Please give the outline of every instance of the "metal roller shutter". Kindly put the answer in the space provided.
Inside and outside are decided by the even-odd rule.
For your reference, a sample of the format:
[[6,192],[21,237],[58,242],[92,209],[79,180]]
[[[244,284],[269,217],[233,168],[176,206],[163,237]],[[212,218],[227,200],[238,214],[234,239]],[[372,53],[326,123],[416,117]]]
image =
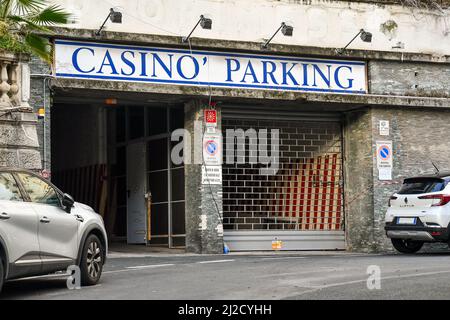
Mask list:
[[249,163],[249,158],[252,154],[252,144],[259,142],[254,139],[245,139],[245,164],[236,163],[241,154],[234,149],[235,163],[223,163],[223,209],[224,239],[231,250],[271,250],[274,238],[283,242],[282,249],[289,250],[333,249],[344,249],[345,245],[343,228],[342,151],[341,125],[338,114],[303,114],[288,112],[270,112],[263,110],[244,111],[236,109],[223,112],[222,126],[225,154],[231,146],[227,140],[227,130],[267,129],[270,138],[271,129],[279,129],[279,171],[273,175],[261,174],[259,163]]

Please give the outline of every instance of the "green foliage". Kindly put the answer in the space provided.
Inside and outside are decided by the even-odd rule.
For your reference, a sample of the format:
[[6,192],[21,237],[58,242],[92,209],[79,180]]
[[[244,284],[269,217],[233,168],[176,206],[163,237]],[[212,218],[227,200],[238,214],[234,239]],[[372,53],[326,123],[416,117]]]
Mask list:
[[37,33],[52,33],[48,27],[61,24],[66,24],[70,15],[57,5],[47,5],[46,0],[0,0],[0,49],[11,51],[17,53],[33,53],[50,63],[52,58],[51,50],[51,46],[47,38],[41,36]]
[[15,53],[31,53],[31,51],[23,42],[19,41],[19,39],[10,34],[4,34],[0,35],[0,49]]

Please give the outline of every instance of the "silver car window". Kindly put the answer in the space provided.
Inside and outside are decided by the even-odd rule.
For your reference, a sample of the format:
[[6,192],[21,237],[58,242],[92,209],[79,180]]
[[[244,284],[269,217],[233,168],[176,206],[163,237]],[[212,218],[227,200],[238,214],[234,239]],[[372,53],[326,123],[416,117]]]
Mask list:
[[56,192],[52,186],[43,180],[39,178],[29,174],[23,173],[18,173],[23,186],[24,187],[32,202],[45,204],[57,206],[60,206],[60,201],[58,196]]
[[9,173],[1,173],[0,176],[0,200],[19,201],[23,201],[23,199],[16,181],[15,180],[13,176]]

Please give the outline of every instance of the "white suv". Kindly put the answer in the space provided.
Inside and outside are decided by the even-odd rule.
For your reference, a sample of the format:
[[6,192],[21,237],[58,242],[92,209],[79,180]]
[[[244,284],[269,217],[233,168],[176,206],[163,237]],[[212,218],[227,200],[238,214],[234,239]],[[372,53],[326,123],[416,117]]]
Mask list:
[[73,264],[80,267],[82,285],[92,285],[97,283],[100,279],[107,252],[107,238],[102,218],[88,206],[74,201],[71,196],[62,192],[52,184],[34,173],[23,169],[5,168],[0,168],[0,291],[5,280],[37,275],[42,275],[64,270]]
[[387,237],[391,238],[392,243],[396,250],[403,253],[414,253],[421,249],[425,242],[449,242],[450,204],[450,172],[445,173],[438,173],[433,175],[421,176],[405,179],[403,185],[399,191],[391,196],[389,200],[389,206],[385,218],[385,228]]

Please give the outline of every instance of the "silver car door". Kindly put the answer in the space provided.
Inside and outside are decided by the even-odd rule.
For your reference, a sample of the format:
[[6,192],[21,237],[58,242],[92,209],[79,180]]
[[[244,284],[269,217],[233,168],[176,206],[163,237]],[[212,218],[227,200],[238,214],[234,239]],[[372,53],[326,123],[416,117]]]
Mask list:
[[41,271],[41,261],[39,255],[38,228],[38,217],[36,213],[32,208],[29,202],[26,202],[21,193],[17,182],[11,173],[5,172],[0,174],[0,235],[6,247],[9,263],[9,278],[37,273]]
[[18,173],[23,186],[31,200],[31,205],[38,215],[39,218],[38,235],[40,247],[40,254],[44,269],[50,271],[49,269],[60,269],[74,263],[77,257],[78,249],[78,228],[80,223],[72,213],[68,213],[63,210],[60,197],[55,189],[47,182],[39,177],[26,173]]

